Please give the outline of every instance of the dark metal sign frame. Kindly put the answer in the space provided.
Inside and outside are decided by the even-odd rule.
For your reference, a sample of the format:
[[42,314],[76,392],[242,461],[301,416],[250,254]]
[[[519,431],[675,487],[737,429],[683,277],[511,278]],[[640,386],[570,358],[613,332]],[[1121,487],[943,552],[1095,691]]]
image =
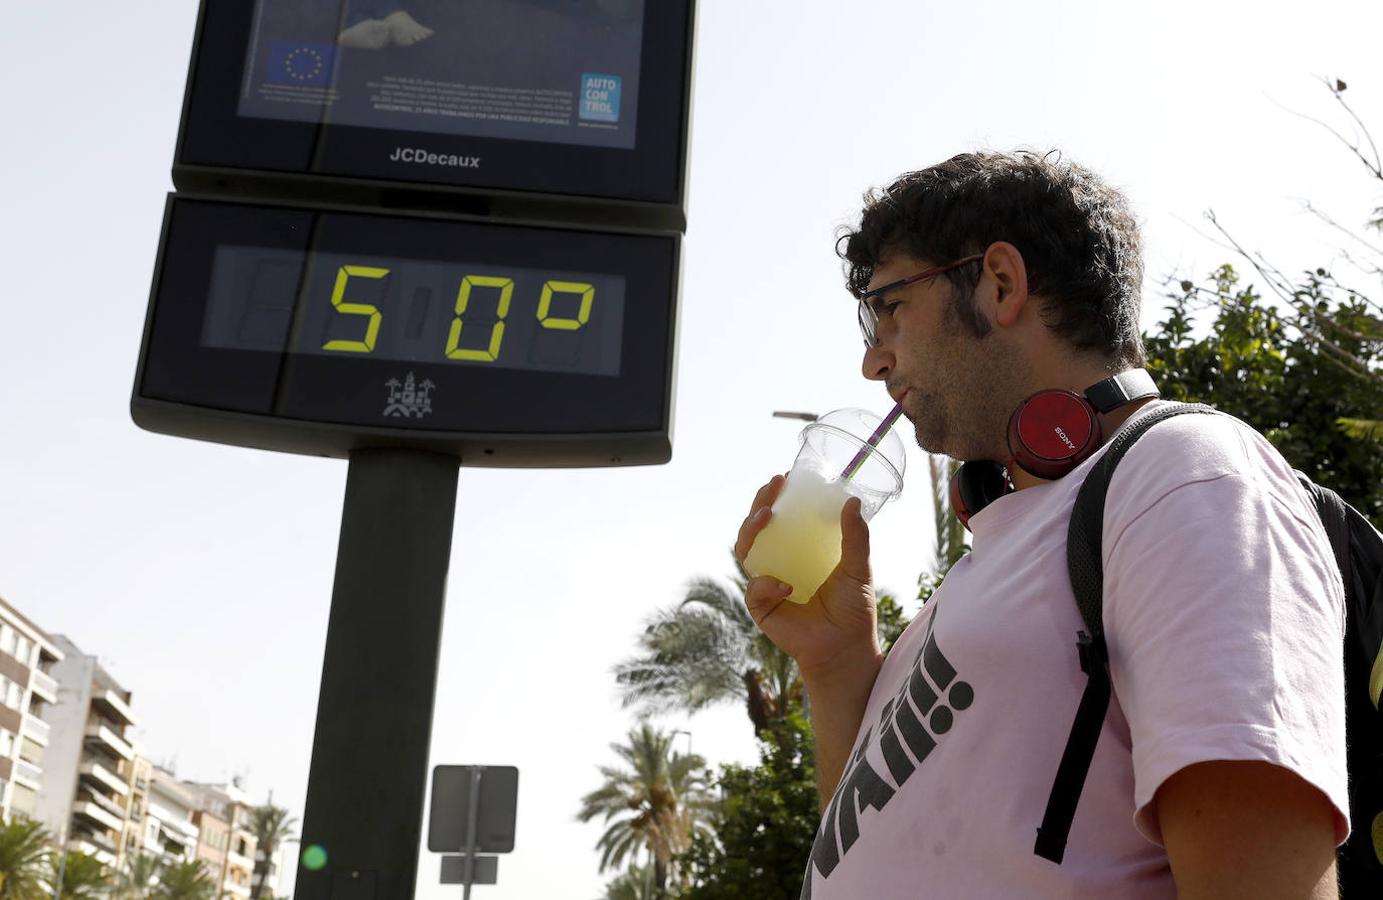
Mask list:
[[[476,214],[625,224],[677,231],[684,230],[691,99],[693,0],[646,0],[634,148],[622,149],[486,137],[469,137],[239,116],[237,110],[256,5],[254,0],[202,0],[173,169],[175,187],[185,191],[269,194],[287,198],[457,211]],[[416,147],[443,157],[481,160],[479,167],[418,166],[392,159],[399,147]]]

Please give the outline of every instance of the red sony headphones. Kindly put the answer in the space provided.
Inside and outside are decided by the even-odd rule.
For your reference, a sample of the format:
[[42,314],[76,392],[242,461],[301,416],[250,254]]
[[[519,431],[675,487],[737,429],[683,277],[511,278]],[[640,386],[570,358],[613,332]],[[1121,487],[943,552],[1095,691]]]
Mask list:
[[[1015,464],[1030,474],[1045,480],[1059,479],[1070,472],[1102,445],[1104,439],[1098,416],[1139,400],[1160,395],[1148,371],[1140,368],[1128,370],[1087,388],[1083,396],[1067,390],[1051,389],[1040,391],[1027,398],[1010,417],[1007,438],[1011,464]],[[970,517],[996,499],[1014,491],[1004,465],[986,460],[965,462],[951,479],[950,498],[952,509],[967,529]]]

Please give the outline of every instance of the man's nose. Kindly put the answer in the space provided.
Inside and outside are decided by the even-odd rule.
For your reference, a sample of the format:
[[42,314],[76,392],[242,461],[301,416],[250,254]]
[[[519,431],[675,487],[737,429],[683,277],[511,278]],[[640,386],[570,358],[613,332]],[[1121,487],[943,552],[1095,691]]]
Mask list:
[[891,371],[894,360],[891,352],[885,349],[882,343],[866,349],[862,362],[862,374],[866,379],[880,381],[885,380]]

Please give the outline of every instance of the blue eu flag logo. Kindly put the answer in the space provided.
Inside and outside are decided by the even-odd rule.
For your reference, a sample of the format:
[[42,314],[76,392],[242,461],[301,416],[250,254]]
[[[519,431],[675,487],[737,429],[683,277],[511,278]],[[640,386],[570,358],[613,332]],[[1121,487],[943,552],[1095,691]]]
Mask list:
[[302,42],[272,41],[267,66],[267,81],[272,84],[318,87],[328,87],[331,80],[332,62],[335,49],[334,45]]

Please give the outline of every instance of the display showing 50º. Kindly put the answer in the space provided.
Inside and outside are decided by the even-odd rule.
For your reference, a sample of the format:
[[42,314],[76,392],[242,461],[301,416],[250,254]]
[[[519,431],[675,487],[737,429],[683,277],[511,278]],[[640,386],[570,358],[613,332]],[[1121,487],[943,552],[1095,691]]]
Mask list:
[[489,366],[613,375],[618,374],[625,282],[620,276],[406,259],[361,259],[338,254],[224,246],[217,249],[204,343],[222,348],[271,350],[308,355],[356,355],[387,359],[469,363]]
[[[454,308],[455,315],[450,324],[445,351],[445,358],[493,362],[499,359],[515,285],[513,278],[465,274],[461,281]],[[589,322],[596,292],[594,284],[569,281],[547,280],[543,285],[536,312],[537,321],[543,328],[571,331],[581,328]],[[338,270],[331,296],[331,304],[340,314],[369,317],[364,336],[361,340],[332,339],[324,342],[322,350],[368,353],[375,349],[383,314],[376,306],[349,301],[345,296],[351,278],[383,279],[391,273],[391,269],[356,265],[341,265]],[[495,318],[490,324],[489,338],[484,347],[469,349],[461,346],[461,337],[473,290],[478,287],[498,289],[498,297]],[[579,307],[575,318],[565,318],[552,315],[552,301],[556,294],[579,295]]]

